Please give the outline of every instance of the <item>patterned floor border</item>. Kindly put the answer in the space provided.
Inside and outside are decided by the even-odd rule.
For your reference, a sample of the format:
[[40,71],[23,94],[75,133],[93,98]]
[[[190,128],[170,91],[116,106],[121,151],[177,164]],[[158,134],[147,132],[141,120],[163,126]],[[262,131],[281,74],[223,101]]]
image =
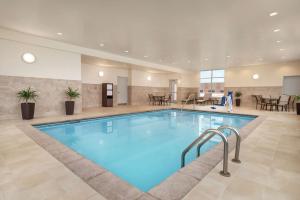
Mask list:
[[[161,183],[145,193],[121,179],[105,169],[82,156],[53,138],[35,128],[31,125],[19,125],[18,128],[35,141],[39,145],[48,152],[89,185],[97,191],[101,195],[110,200],[130,199],[131,200],[170,200],[181,199],[209,173],[218,163],[222,161],[223,149],[223,144],[220,143],[185,167],[176,172]],[[264,121],[265,117],[263,116],[258,116],[245,126],[240,129],[240,133],[242,141],[257,127]],[[235,147],[235,135],[233,134],[228,137],[229,151],[230,153]],[[142,111],[122,114],[131,114],[143,112],[149,112],[149,110]],[[108,115],[98,117],[105,117],[114,116],[118,114]],[[200,112],[207,112],[209,111],[204,111],[194,110]],[[82,118],[76,120],[86,119],[90,119],[88,118]]]

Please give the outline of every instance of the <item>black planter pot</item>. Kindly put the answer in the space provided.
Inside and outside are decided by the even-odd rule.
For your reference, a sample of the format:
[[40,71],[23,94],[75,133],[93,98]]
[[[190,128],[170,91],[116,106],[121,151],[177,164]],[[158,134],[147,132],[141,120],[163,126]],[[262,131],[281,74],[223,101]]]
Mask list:
[[237,99],[235,100],[236,102],[236,106],[239,107],[241,103],[241,99]]
[[300,102],[298,103],[296,103],[297,116],[298,115],[300,115]]
[[28,120],[33,119],[34,115],[35,105],[35,103],[21,103],[21,107],[22,117],[23,120]]
[[74,113],[74,108],[75,102],[73,101],[65,101],[66,115],[73,115]]

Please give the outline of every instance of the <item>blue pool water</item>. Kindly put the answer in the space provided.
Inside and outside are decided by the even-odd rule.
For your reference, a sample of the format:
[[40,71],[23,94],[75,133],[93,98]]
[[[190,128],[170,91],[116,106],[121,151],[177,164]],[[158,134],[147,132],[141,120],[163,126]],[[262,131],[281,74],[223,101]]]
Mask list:
[[[36,127],[82,155],[110,171],[119,177],[143,191],[147,191],[180,169],[180,159],[182,151],[196,138],[208,128],[217,128],[222,125],[229,125],[237,128],[241,128],[254,119],[254,117],[237,115],[221,114],[207,112],[185,111],[171,109],[169,110],[123,115],[55,124],[41,125],[36,126]],[[216,136],[202,148],[202,152],[205,152],[221,141],[221,140]],[[187,154],[187,163],[191,162],[196,156],[195,150]]]

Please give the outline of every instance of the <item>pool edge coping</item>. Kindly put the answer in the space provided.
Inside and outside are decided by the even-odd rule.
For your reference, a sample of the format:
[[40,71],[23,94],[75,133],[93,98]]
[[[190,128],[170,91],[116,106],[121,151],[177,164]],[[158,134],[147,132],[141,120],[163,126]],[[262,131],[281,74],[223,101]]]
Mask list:
[[[44,133],[33,126],[45,124],[60,123],[79,120],[102,118],[130,114],[136,114],[146,112],[150,112],[173,109],[180,110],[179,108],[162,108],[160,109],[139,111],[135,112],[129,112],[117,114],[105,114],[100,116],[86,117],[82,117],[77,119],[65,120],[40,123],[35,123],[23,125],[18,125],[21,130],[46,151],[84,181],[86,183],[96,190],[99,194],[109,199],[140,199],[144,198],[149,199],[157,199],[161,200],[168,199],[181,199],[195,187],[216,165],[222,161],[223,144],[221,143],[217,145],[185,167],[177,171],[159,184],[152,188],[147,192],[142,191],[118,177],[98,164],[96,164],[58,141],[47,134],[40,134]],[[266,117],[261,115],[253,115],[234,113],[229,113],[217,111],[212,111],[214,113],[229,114],[257,117],[240,129],[240,133],[242,140],[246,139],[248,135],[264,121]],[[233,134],[228,137],[229,147],[229,153],[235,148],[235,137]],[[211,111],[207,111],[191,109],[183,109],[189,111],[206,112],[210,113]],[[171,185],[184,185],[184,187],[179,188],[175,188]],[[200,173],[198,169],[202,169],[206,173]],[[117,183],[118,187],[114,187]]]

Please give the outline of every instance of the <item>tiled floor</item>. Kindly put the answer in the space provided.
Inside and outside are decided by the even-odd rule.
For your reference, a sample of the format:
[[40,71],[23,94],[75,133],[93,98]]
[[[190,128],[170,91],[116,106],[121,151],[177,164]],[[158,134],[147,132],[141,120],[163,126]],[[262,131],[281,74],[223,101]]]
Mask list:
[[[229,169],[232,176],[229,178],[222,177],[218,173],[221,168],[221,163],[203,179],[184,199],[280,199],[299,199],[300,191],[300,117],[290,113],[258,111],[246,108],[234,110],[239,113],[254,114],[261,114],[266,115],[266,120],[256,128],[253,132],[241,145],[241,164],[235,164],[230,162]],[[89,200],[104,199],[99,194],[52,156],[29,138],[18,127],[26,122],[20,120],[0,121],[0,200],[29,199],[72,199]],[[102,115],[123,113],[153,109],[158,109],[162,107],[142,106],[131,107],[123,106],[114,108],[91,109],[86,111],[79,115],[52,117],[32,120],[30,123],[39,123],[87,117],[92,117]],[[199,107],[199,109],[209,110],[209,107]]]

